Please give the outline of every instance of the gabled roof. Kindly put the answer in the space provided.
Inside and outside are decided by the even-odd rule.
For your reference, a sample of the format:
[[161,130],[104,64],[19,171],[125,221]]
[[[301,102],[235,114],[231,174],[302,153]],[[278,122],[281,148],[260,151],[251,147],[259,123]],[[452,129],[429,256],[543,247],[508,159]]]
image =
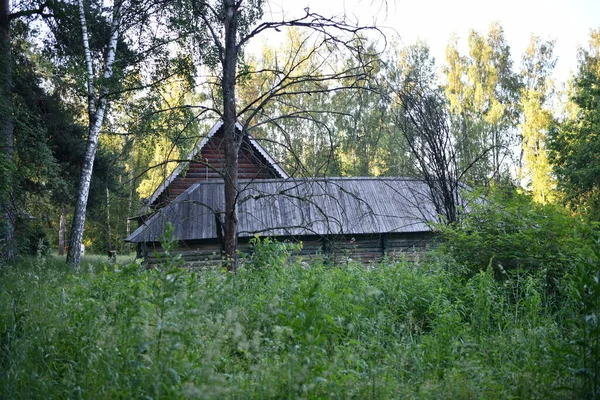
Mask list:
[[[270,236],[338,235],[421,232],[431,232],[429,223],[437,220],[435,209],[431,201],[427,184],[420,180],[405,178],[312,178],[308,179],[272,179],[239,181],[240,193],[238,197],[238,236],[251,238],[255,233]],[[216,215],[222,216],[224,209],[224,182],[207,181],[194,184],[172,202],[160,210],[125,240],[132,242],[158,242],[164,232],[167,223],[171,221],[175,230],[174,235],[179,240],[217,239]]]
[[[202,150],[202,149],[208,142],[219,130],[224,124],[222,120],[216,122],[207,134],[196,144],[194,148],[189,154],[186,159],[187,161],[179,163],[177,166],[161,184],[157,187],[144,206],[139,210],[138,215],[144,215],[148,210],[165,190],[185,169],[189,164]],[[246,132],[246,135],[252,147],[262,155],[270,166],[276,171],[280,178],[286,179],[290,177],[258,142],[252,135]],[[243,129],[242,125],[237,121],[235,127],[240,131],[244,130]]]

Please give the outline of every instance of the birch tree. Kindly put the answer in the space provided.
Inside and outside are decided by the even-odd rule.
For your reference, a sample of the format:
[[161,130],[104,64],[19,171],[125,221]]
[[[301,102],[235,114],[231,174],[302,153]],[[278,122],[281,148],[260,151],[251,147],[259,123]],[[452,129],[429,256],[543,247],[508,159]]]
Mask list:
[[477,183],[486,183],[491,179],[498,180],[508,175],[509,166],[515,157],[511,149],[517,144],[515,130],[518,117],[518,102],[520,91],[519,76],[512,71],[512,60],[509,47],[505,39],[502,27],[494,22],[485,36],[475,31],[471,31],[468,38],[469,54],[464,56],[457,51],[458,43],[455,37],[449,44],[446,52],[447,64],[443,69],[446,78],[445,93],[450,105],[450,110],[453,121],[452,128],[457,139],[458,153],[461,165],[465,168],[473,163],[477,158],[481,160],[469,169],[468,180]]
[[425,43],[419,41],[414,44],[394,51],[386,69],[385,86],[387,91],[382,95],[386,97],[387,110],[390,120],[390,131],[388,135],[384,136],[382,146],[385,152],[386,176],[420,176],[419,161],[414,157],[411,144],[407,141],[407,137],[405,130],[407,121],[403,117],[408,109],[404,110],[403,97],[407,96],[413,104],[413,108],[421,103],[418,99],[411,95],[419,93],[420,98],[426,90],[432,92],[439,86],[436,76],[434,59],[431,55],[429,48]]
[[551,102],[554,90],[554,86],[551,75],[557,60],[553,53],[554,41],[544,41],[538,37],[532,36],[528,47],[522,58],[522,69],[521,73],[524,85],[521,94],[522,120],[520,127],[522,138],[522,153],[523,165],[521,169],[522,179],[532,192],[534,200],[543,204],[553,201],[553,189],[556,183],[552,175],[548,154],[547,141],[550,130],[555,126],[555,122],[551,106]]
[[102,69],[102,82],[98,91],[96,91],[96,75],[94,69],[94,62],[90,47],[90,38],[88,32],[85,8],[83,0],[78,0],[79,13],[87,77],[87,95],[88,129],[87,147],[83,164],[71,232],[70,245],[66,261],[73,266],[78,266],[80,262],[87,205],[94,161],[96,154],[100,132],[108,105],[108,92],[107,84],[112,78],[121,22],[121,8],[122,2],[118,0],[113,4],[112,19],[110,26],[110,36],[107,48],[106,57]]

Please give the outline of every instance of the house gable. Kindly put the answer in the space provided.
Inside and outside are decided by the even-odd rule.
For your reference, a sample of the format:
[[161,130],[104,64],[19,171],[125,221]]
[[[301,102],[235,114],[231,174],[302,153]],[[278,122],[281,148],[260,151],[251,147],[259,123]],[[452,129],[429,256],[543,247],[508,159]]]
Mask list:
[[[205,137],[201,139],[188,156],[189,161],[180,163],[176,168],[158,187],[137,215],[143,216],[163,207],[171,202],[195,183],[205,181],[222,180],[222,172],[225,166],[225,146],[223,122],[219,121],[212,128]],[[246,133],[243,138],[239,153],[238,166],[238,179],[287,179],[289,176],[273,159],[259,143],[250,134]],[[236,122],[236,129],[242,130],[242,125]]]

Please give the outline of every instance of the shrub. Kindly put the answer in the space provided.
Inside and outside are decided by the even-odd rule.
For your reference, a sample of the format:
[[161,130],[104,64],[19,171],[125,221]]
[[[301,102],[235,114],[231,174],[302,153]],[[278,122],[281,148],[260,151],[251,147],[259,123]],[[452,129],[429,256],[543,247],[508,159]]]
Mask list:
[[19,250],[21,254],[28,255],[48,255],[50,248],[50,243],[46,229],[41,221],[20,219],[18,226],[19,232]]
[[300,243],[279,242],[279,241],[266,237],[262,240],[259,235],[255,235],[250,241],[250,248],[252,252],[249,257],[249,262],[247,266],[252,269],[259,270],[263,270],[269,268],[278,268],[285,265],[294,252],[301,250],[302,246]]
[[545,273],[549,284],[556,287],[556,280],[563,276],[581,255],[590,254],[594,238],[594,229],[581,220],[568,214],[566,210],[556,205],[542,205],[533,202],[530,196],[511,188],[492,191],[487,197],[472,197],[470,209],[457,224],[438,227],[445,241],[442,250],[450,253],[459,263],[464,265],[471,275],[486,269],[490,265],[494,270],[496,277],[525,273]]
[[425,264],[386,261],[369,268],[352,262],[340,267],[286,261],[274,243],[268,243],[260,269],[241,268],[236,276],[216,269],[190,272],[181,267],[172,235],[167,235],[161,265],[148,271],[135,264],[125,266],[102,264],[74,271],[67,268],[62,258],[35,258],[44,264],[24,263],[16,268],[0,266],[0,398],[206,398],[305,398],[556,398],[555,387],[575,387],[579,382],[566,369],[581,360],[577,357],[566,363],[566,355],[553,350],[579,334],[563,327],[562,314],[576,317],[582,308],[573,302],[562,304],[570,309],[555,314],[538,295],[541,278],[533,276],[525,281],[522,299],[514,304],[507,299],[508,283],[495,280],[491,269],[469,278],[449,272],[458,268],[449,257]]
[[572,370],[580,380],[580,385],[572,387],[579,398],[600,399],[600,257],[600,248],[596,248],[593,256],[579,262],[568,282],[567,290],[573,309],[573,313],[567,321],[571,331],[571,340],[568,347],[563,348],[572,358],[575,364]]

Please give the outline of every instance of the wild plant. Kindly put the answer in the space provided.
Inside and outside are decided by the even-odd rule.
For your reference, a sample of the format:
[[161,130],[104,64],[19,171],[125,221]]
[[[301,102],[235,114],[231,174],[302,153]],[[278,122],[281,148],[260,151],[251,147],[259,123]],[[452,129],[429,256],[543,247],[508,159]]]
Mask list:
[[[503,281],[494,280],[491,270],[466,278],[450,258],[412,263],[387,261],[371,268],[352,262],[342,266],[304,264],[280,257],[281,253],[261,258],[260,269],[239,268],[234,287],[232,274],[214,270],[190,272],[180,266],[172,234],[168,230],[160,266],[148,271],[137,264],[119,265],[98,264],[75,273],[48,257],[44,268],[34,267],[35,260],[18,268],[0,269],[0,398],[418,398],[545,398],[560,397],[564,392],[551,392],[552,386],[573,385],[575,378],[567,373],[564,356],[553,351],[557,344],[565,344],[572,330],[562,329],[553,310],[545,306],[543,277],[521,277],[517,296],[510,277]],[[594,350],[588,347],[586,367]],[[581,356],[571,355],[571,362],[580,361]]]
[[268,237],[262,238],[258,235],[256,235],[249,241],[251,252],[245,267],[255,270],[276,269],[284,267],[294,252],[300,251],[302,247],[302,243],[280,242]]
[[575,314],[568,321],[572,329],[572,339],[569,346],[562,349],[572,356],[577,364],[573,371],[580,381],[580,385],[573,388],[578,397],[588,399],[600,399],[600,267],[600,249],[596,248],[593,256],[578,263],[577,268],[573,274],[569,286],[570,298],[573,304]]
[[485,199],[474,198],[469,211],[458,224],[437,226],[443,237],[442,250],[452,255],[458,262],[458,267],[465,268],[468,276],[473,276],[491,265],[496,279],[507,279],[517,271],[521,276],[536,275],[543,269],[548,293],[555,296],[558,292],[559,282],[575,260],[582,255],[589,255],[596,236],[593,226],[570,214],[563,208],[557,205],[541,205],[534,202],[530,196],[511,188],[493,190]]

